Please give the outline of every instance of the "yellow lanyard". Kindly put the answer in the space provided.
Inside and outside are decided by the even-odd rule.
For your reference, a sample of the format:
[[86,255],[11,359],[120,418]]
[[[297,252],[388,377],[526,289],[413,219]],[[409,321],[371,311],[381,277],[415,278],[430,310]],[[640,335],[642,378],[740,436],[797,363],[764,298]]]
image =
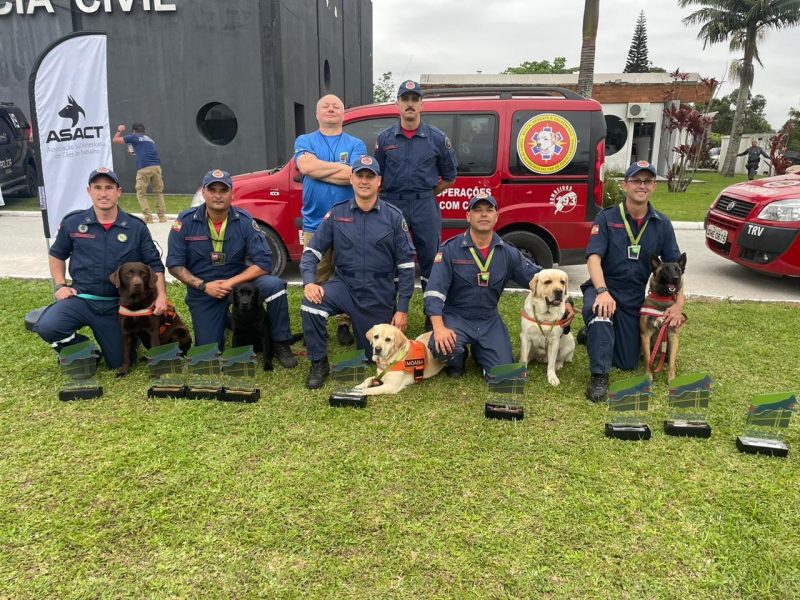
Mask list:
[[482,263],[475,251],[474,247],[469,247],[472,256],[479,270],[478,279],[478,285],[484,287],[488,286],[489,278],[489,267],[493,257],[494,249],[493,247],[487,258],[486,263]]
[[632,246],[637,246],[642,237],[645,230],[649,221],[646,221],[635,238],[634,237],[629,223],[625,216],[625,212],[623,207],[623,203],[620,203],[619,206],[620,214],[626,230],[628,236]]
[[227,223],[227,216],[221,226],[218,234],[213,222],[209,217],[208,222],[210,234],[212,242],[213,250],[216,252],[222,252],[226,229]]

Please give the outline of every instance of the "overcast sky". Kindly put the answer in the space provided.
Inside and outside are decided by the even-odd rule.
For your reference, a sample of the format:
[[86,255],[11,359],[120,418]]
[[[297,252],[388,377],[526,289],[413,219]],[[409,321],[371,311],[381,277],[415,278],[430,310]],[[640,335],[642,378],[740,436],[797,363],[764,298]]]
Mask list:
[[[406,78],[418,78],[421,73],[436,74],[496,73],[527,60],[553,60],[557,55],[566,57],[568,66],[578,66],[581,47],[581,31],[584,0],[373,0],[374,52],[374,78],[390,70],[396,83]],[[644,9],[647,23],[649,57],[653,64],[672,72],[675,68],[727,80],[727,66],[735,56],[730,54],[726,43],[705,48],[697,38],[697,26],[684,26],[681,19],[693,11],[678,8],[676,0],[601,0],[595,69],[596,73],[622,72],[639,12]],[[788,30],[770,31],[766,40],[760,42],[760,57],[765,67],[756,66],[753,93],[765,95],[767,120],[777,130],[786,120],[789,107],[800,108],[800,70],[796,64],[800,51],[800,27]],[[735,85],[726,80],[720,95],[731,92]]]

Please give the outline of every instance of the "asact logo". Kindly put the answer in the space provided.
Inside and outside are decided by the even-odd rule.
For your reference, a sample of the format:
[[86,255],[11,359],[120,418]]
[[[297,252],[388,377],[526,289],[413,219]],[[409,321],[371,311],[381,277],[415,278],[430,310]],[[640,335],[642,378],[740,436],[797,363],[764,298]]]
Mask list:
[[81,118],[86,119],[86,114],[84,110],[70,94],[67,98],[67,104],[58,112],[58,116],[71,121],[70,127],[58,130],[50,130],[47,136],[46,143],[55,142],[63,142],[84,139],[95,139],[100,137],[100,133],[104,126],[102,125],[91,125],[80,127],[76,127]]

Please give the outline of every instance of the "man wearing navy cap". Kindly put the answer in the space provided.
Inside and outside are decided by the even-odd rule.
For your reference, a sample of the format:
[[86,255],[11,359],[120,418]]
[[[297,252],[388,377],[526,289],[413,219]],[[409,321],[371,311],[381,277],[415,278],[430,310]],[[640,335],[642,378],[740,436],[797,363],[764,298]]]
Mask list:
[[[114,369],[122,366],[122,339],[118,316],[119,302],[118,290],[110,281],[110,275],[126,262],[141,262],[149,266],[156,274],[157,298],[154,307],[154,314],[160,314],[167,309],[164,269],[159,253],[143,220],[126,213],[117,206],[122,192],[117,175],[105,166],[92,171],[89,177],[87,192],[92,202],[92,208],[67,213],[61,222],[55,241],[49,251],[49,266],[55,289],[55,302],[42,313],[33,329],[57,351],[67,346],[87,340],[78,330],[87,325],[91,328],[108,367]],[[68,258],[71,283],[66,280],[66,262]]]
[[497,309],[500,295],[510,279],[527,288],[534,275],[542,269],[524,257],[516,247],[503,240],[493,231],[498,219],[498,207],[494,197],[487,195],[473,196],[468,203],[467,219],[469,226],[465,233],[446,241],[435,257],[431,275],[424,296],[425,313],[431,318],[433,332],[428,346],[436,358],[447,364],[446,373],[453,378],[461,377],[464,373],[467,345],[471,345],[474,356],[485,374],[495,366],[514,362],[508,330]]
[[290,349],[291,334],[285,281],[269,274],[272,267],[270,250],[265,237],[255,220],[244,210],[230,205],[233,198],[233,183],[229,172],[216,169],[205,174],[202,185],[204,203],[180,213],[169,233],[167,266],[171,274],[187,286],[186,302],[192,316],[196,345],[215,343],[224,350],[228,310],[231,302],[231,292],[237,284],[253,281],[265,298],[264,302],[275,354],[284,368],[294,368],[298,361]]
[[[376,324],[390,323],[405,331],[407,324],[407,312],[414,285],[414,249],[408,234],[408,228],[400,210],[378,198],[381,169],[372,156],[363,156],[352,164],[351,184],[354,197],[338,203],[326,214],[308,246],[304,250],[300,264],[304,287],[304,297],[301,309],[305,341],[311,366],[305,385],[310,389],[320,388],[329,373],[326,321],[328,317],[343,313],[351,315],[357,349],[365,349],[367,331]],[[317,284],[317,266],[325,254],[332,249],[334,276],[322,285]],[[399,299],[395,289],[394,274],[398,273]]]
[[[636,369],[641,356],[641,345],[639,329],[640,310],[645,298],[645,289],[651,272],[649,256],[656,255],[666,262],[678,261],[680,254],[672,224],[666,216],[653,208],[649,201],[656,187],[656,168],[646,160],[632,163],[625,173],[622,186],[626,199],[618,205],[602,210],[595,219],[585,253],[590,279],[582,284],[584,321],[587,325],[587,348],[591,374],[586,393],[588,400],[599,402],[606,398],[611,366],[626,370]],[[680,326],[684,296],[680,291],[673,306],[667,309],[664,319],[671,325]]]
[[425,124],[421,118],[423,103],[421,85],[417,82],[409,80],[400,83],[396,102],[400,115],[399,122],[383,131],[378,136],[375,153],[383,175],[381,198],[400,208],[410,228],[420,268],[422,288],[426,289],[434,258],[439,248],[441,236],[441,213],[435,197],[454,183],[457,173],[457,161],[455,152],[448,137],[438,128]]

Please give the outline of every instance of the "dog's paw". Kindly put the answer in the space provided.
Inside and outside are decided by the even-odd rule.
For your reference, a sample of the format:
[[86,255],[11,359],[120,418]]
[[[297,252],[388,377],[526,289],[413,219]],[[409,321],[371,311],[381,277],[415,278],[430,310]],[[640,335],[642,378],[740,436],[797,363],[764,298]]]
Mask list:
[[550,385],[555,387],[560,385],[560,381],[558,377],[557,377],[555,373],[551,373],[553,374],[548,374],[548,381]]

